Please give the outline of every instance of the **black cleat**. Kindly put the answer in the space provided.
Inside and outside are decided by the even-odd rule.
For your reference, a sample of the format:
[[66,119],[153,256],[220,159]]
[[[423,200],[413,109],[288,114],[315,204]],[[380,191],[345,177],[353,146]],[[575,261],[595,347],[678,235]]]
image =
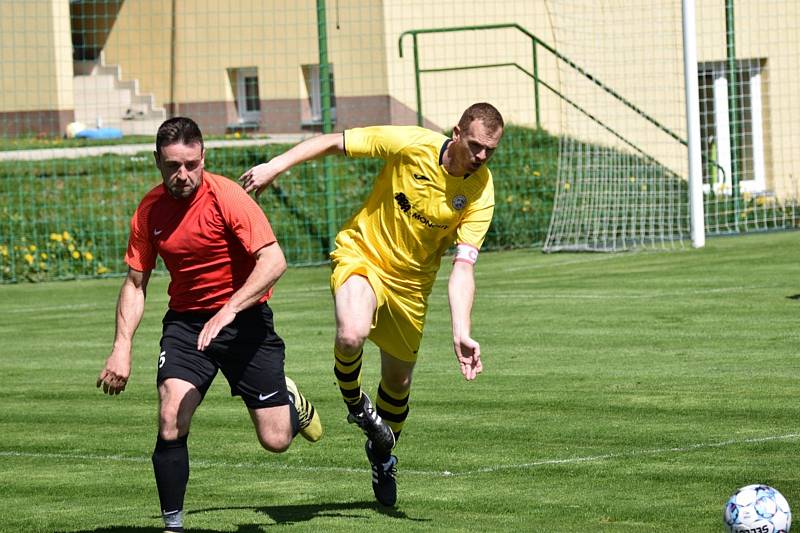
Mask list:
[[392,430],[376,412],[369,397],[364,393],[362,393],[362,405],[361,412],[355,414],[351,412],[347,417],[347,422],[357,424],[362,430],[368,439],[373,442],[375,449],[388,455],[395,446],[395,436]]
[[380,504],[389,507],[393,507],[396,502],[397,496],[396,471],[397,457],[393,455],[389,455],[387,460],[383,462],[374,457],[371,446],[371,441],[368,440],[365,444],[366,454],[371,466],[372,474],[372,486],[375,497]]

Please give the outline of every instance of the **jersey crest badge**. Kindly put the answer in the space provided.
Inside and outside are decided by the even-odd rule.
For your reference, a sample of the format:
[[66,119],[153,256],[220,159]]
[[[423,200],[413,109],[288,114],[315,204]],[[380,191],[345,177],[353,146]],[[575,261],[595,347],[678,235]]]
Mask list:
[[462,195],[457,195],[452,199],[451,204],[454,209],[459,211],[463,209],[467,204],[467,200],[466,196]]

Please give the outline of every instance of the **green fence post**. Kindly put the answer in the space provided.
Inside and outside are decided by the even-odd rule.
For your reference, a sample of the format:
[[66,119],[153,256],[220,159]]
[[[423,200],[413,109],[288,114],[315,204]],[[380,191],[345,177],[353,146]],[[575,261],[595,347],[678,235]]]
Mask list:
[[421,85],[419,63],[418,48],[417,35],[415,32],[412,36],[413,40],[414,62],[417,108],[417,126],[423,127],[422,101],[421,92]]
[[537,129],[541,129],[540,112],[539,78],[538,73],[537,39],[532,37],[532,46],[533,68],[534,81],[535,113],[536,123]]
[[[322,134],[332,133],[330,67],[328,61],[326,15],[326,9],[325,0],[317,0],[317,14],[320,84],[322,115]],[[330,158],[326,157],[322,161],[325,189],[326,216],[328,243],[328,252],[332,250],[334,246],[336,233],[335,184],[332,177]]]

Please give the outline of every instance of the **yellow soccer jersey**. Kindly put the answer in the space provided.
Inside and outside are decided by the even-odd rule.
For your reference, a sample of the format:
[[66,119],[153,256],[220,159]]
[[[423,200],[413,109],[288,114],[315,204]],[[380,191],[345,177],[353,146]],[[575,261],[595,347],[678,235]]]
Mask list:
[[484,166],[475,173],[464,177],[451,176],[442,165],[442,156],[449,140],[446,136],[416,126],[375,126],[344,131],[344,148],[349,157],[376,157],[384,160],[385,164],[374,184],[371,194],[355,215],[346,223],[337,237],[337,253],[355,253],[408,289],[429,293],[444,253],[454,242],[465,243],[480,249],[493,216],[494,194],[491,172]]

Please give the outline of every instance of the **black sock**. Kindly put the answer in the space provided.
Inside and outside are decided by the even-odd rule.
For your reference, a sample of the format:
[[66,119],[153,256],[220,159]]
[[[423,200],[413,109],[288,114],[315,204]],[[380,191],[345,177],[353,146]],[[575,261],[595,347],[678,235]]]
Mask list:
[[188,434],[175,440],[165,440],[158,436],[152,460],[162,513],[183,510],[184,498],[189,476],[189,460],[187,442]]

